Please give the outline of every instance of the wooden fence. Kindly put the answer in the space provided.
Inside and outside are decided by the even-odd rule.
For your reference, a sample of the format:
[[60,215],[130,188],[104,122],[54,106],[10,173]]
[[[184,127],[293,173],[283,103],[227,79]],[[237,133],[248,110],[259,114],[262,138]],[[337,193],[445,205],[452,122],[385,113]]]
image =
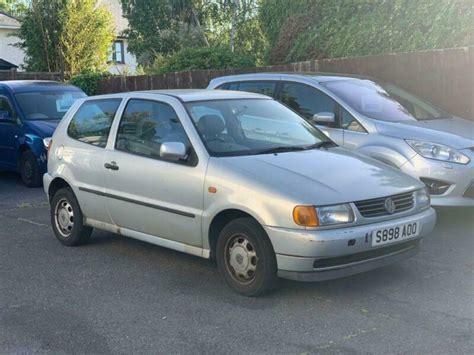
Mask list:
[[205,88],[211,79],[219,76],[244,73],[281,71],[290,72],[301,72],[314,71],[366,75],[396,84],[409,91],[432,102],[436,105],[451,113],[474,120],[474,47],[459,48],[389,54],[350,58],[315,60],[285,65],[242,69],[188,71],[156,75],[149,75],[108,78],[100,81],[98,87],[98,93],[109,93],[127,91],[183,88]]
[[9,70],[0,70],[0,81],[15,80],[47,80],[62,81],[63,79],[61,73],[57,72],[24,72],[20,71],[20,72],[15,69]]

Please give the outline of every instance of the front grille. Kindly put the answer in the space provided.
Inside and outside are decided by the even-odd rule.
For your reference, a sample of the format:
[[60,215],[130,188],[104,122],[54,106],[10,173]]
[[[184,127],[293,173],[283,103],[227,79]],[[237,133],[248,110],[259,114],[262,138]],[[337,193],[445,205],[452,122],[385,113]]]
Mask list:
[[474,198],[474,181],[466,190],[463,195],[464,197],[473,198]]
[[[408,193],[405,193],[381,198],[377,198],[368,200],[358,201],[354,203],[358,210],[360,214],[364,217],[376,217],[388,215],[405,211],[410,210],[414,205],[414,195],[413,191]],[[386,206],[386,202],[389,197],[394,203],[394,207],[393,211],[387,210]]]

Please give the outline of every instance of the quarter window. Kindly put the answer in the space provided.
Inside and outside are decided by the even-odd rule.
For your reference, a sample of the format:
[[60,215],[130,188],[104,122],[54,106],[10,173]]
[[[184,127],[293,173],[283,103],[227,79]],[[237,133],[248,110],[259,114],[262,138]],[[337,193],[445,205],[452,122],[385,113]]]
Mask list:
[[304,117],[310,119],[316,114],[324,112],[330,112],[336,115],[337,103],[325,94],[318,90],[305,84],[295,83],[284,83],[281,92],[281,101]]
[[341,108],[342,123],[342,127],[347,130],[359,132],[366,132],[362,125],[347,111],[345,109]]
[[84,102],[73,117],[68,128],[68,134],[71,138],[100,147],[105,147],[106,145],[111,126],[116,112],[121,101],[121,99],[106,99],[102,100],[93,100]]
[[133,99],[128,102],[120,123],[117,135],[116,148],[119,150],[147,157],[159,159],[161,144],[167,142],[182,142],[186,147],[190,147],[190,143],[174,109],[169,105],[164,103],[147,100]]
[[[0,97],[0,111],[2,111],[7,113],[8,117],[13,118],[17,117],[9,102],[5,97]],[[2,112],[0,112],[1,115]]]

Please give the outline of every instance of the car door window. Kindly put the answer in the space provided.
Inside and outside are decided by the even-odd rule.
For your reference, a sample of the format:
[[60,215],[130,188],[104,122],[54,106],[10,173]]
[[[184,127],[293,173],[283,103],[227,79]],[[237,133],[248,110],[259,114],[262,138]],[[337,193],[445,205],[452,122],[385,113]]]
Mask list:
[[115,114],[122,99],[102,99],[100,100],[95,100],[85,101],[78,110],[70,122],[67,132],[70,137],[79,141],[101,147],[106,146],[109,133]]
[[257,93],[273,97],[274,95],[276,84],[275,82],[263,81],[261,82],[240,82],[238,86],[238,91],[241,91]]
[[333,113],[336,117],[337,111],[337,103],[327,95],[316,89],[308,85],[297,83],[285,83],[282,85],[281,96],[281,101],[307,119],[311,119],[316,114],[324,112],[328,112]]
[[[10,104],[10,103],[6,97],[0,97],[0,110],[1,111],[6,112],[8,116],[6,117],[15,118],[16,118],[16,116],[15,112]],[[0,113],[1,114],[2,114],[1,112]]]
[[156,159],[160,159],[160,149],[162,143],[169,142],[182,142],[186,147],[190,147],[190,143],[174,109],[168,104],[155,101],[138,99],[133,99],[128,102],[119,125],[116,141],[116,149],[134,154]]
[[272,81],[246,81],[244,82],[234,82],[222,85],[218,89],[230,90],[250,92],[257,93],[273,97],[275,94],[276,82]]
[[352,131],[361,132],[365,133],[366,131],[360,123],[346,110],[342,108],[341,107],[342,128]]

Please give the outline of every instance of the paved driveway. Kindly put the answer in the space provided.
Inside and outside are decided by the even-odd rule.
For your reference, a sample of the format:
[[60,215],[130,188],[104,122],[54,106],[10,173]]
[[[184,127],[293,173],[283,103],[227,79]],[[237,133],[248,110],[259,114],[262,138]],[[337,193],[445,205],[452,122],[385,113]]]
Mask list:
[[474,324],[474,209],[438,209],[439,222],[432,236],[424,242],[423,252],[410,260],[375,271],[329,282],[306,284],[282,280],[280,290],[262,298],[252,299],[236,295],[225,286],[212,262],[105,232],[94,232],[90,245],[76,248],[63,247],[55,239],[49,226],[48,207],[41,189],[29,189],[22,186],[15,175],[0,173],[0,353],[158,353],[414,353],[423,354],[472,353]]

